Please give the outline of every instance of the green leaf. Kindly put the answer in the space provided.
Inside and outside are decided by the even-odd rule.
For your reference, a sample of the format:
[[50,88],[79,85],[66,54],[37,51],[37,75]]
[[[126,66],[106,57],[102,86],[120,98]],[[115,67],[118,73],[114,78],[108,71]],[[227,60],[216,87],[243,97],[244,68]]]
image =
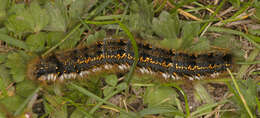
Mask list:
[[234,37],[230,35],[224,35],[220,37],[219,37],[213,41],[212,40],[211,45],[213,45],[213,46],[227,49],[231,50],[233,56],[237,58],[238,60],[239,58],[243,59],[244,53],[244,51],[241,51],[241,43],[236,40],[234,40]]
[[105,80],[107,84],[113,87],[115,87],[118,81],[118,80],[117,76],[113,74],[114,75],[108,75]]
[[0,64],[5,62],[7,57],[7,54],[5,53],[0,53]]
[[32,2],[28,8],[19,7],[15,8],[18,11],[15,11],[15,14],[10,16],[7,21],[6,23],[6,27],[10,30],[14,32],[19,34],[29,32],[38,32],[44,28],[49,22],[49,15],[48,15],[46,10],[41,8],[40,7],[36,1],[34,2]]
[[106,36],[106,32],[103,30],[101,30],[97,32],[96,31],[94,35],[92,34],[89,35],[85,41],[86,46],[87,45],[90,45],[94,43],[98,40],[104,39]]
[[50,31],[60,31],[64,32],[66,31],[67,23],[68,19],[66,15],[66,8],[61,0],[57,0],[53,3],[54,2],[50,2],[46,3],[45,8],[47,9],[48,13],[50,16],[50,23],[43,29]]
[[124,110],[111,103],[106,101],[103,99],[102,99],[94,94],[83,88],[72,83],[71,82],[72,87],[73,87],[77,90],[90,97],[95,99],[96,100],[104,103],[113,107],[117,108],[117,109],[121,111],[119,112],[123,112],[128,115],[134,117],[137,115],[132,112],[127,111],[129,112],[127,112]]
[[18,106],[20,107],[17,107],[16,112],[15,110],[14,116],[20,115],[25,109],[27,105],[32,99],[39,91],[41,87],[39,85],[38,88],[33,91],[32,94],[28,95],[30,96],[26,96],[27,98],[22,102],[23,103]]
[[192,43],[194,38],[198,36],[200,28],[200,25],[197,23],[186,23],[188,22],[184,23],[183,29],[182,32],[182,40],[184,40],[182,43],[182,48],[185,49],[189,48],[190,47]]
[[68,116],[67,106],[65,104],[61,106],[61,108],[55,110],[55,112],[53,112],[52,117],[53,118],[67,118]]
[[28,55],[27,55],[23,52],[20,52],[16,53],[12,53],[8,55],[8,60],[7,58],[6,66],[10,68],[12,70],[10,70],[12,75],[15,82],[19,82],[24,80],[26,73],[27,67],[26,67],[28,59]]
[[57,44],[58,42],[62,40],[62,38],[64,38],[66,34],[63,32],[56,32],[52,31],[54,32],[48,32],[47,35],[46,41],[47,45],[46,48],[50,48]]
[[[0,100],[3,98],[7,97],[7,92],[6,87],[7,89],[8,83],[5,81],[6,79],[7,78],[3,79],[0,75],[0,89],[1,95],[0,96]],[[1,66],[0,68],[0,72],[2,70]]]
[[27,49],[27,46],[25,42],[18,40],[5,34],[0,33],[0,40],[1,40],[7,43],[8,44],[18,47],[23,49]]
[[23,103],[24,99],[22,97],[15,95],[17,96],[9,96],[4,98],[0,100],[0,103],[6,107],[9,112],[15,112],[19,106]]
[[232,48],[233,46],[232,47],[233,44],[231,40],[231,39],[235,38],[233,36],[229,35],[224,35],[220,37],[219,37],[212,42],[212,46],[213,45],[217,47],[224,48]]
[[127,87],[127,83],[123,82],[124,83],[120,83],[117,87],[117,90],[120,91],[125,90]]
[[156,87],[152,87],[148,88],[144,96],[144,103],[147,104],[148,104],[148,108],[156,106],[167,105],[175,105],[176,103],[176,99],[177,95],[176,91],[169,87],[159,86],[154,86]]
[[0,64],[0,70],[1,74],[0,72],[0,77],[6,80],[10,79],[9,71],[8,70],[5,66],[4,64]]
[[164,11],[160,14],[159,18],[154,18],[152,22],[153,25],[152,26],[153,31],[159,36],[164,38],[173,39],[174,39],[174,40],[178,38],[179,31],[180,29],[180,25],[179,21],[177,17],[177,15],[173,16],[171,16],[168,12]]
[[201,37],[198,42],[197,42],[194,44],[189,48],[192,52],[196,52],[205,51],[210,49],[210,43],[208,39]]
[[0,64],[0,70],[1,74],[0,72],[0,77],[1,81],[0,79],[1,83],[0,81],[1,84],[0,85],[1,91],[6,91],[6,87],[11,83],[10,79],[11,79],[9,70],[8,70],[4,64]]
[[0,7],[0,25],[2,25],[2,24],[5,19],[7,15],[6,10],[6,8],[8,5],[7,6],[8,0],[0,0],[0,4],[1,2]]
[[151,28],[152,21],[153,15],[153,8],[152,3],[148,3],[148,1],[146,0],[139,0],[137,1],[132,1],[131,4],[130,8],[132,12],[131,13],[129,19],[129,27],[132,31],[141,32],[141,31],[145,32],[149,32]]
[[238,115],[240,114],[232,111],[226,111],[226,113],[225,111],[221,117],[222,118],[239,118],[240,115]]
[[197,91],[195,91],[198,96],[200,97],[200,101],[203,101],[203,103],[209,103],[207,104],[214,103],[214,100],[210,95],[205,88],[206,87],[203,87],[200,83],[196,83],[194,86],[194,89]]
[[30,51],[35,52],[40,52],[44,50],[45,49],[44,44],[45,46],[45,42],[47,35],[46,33],[41,32],[37,34],[33,34],[31,35],[26,39],[26,43]]
[[85,118],[85,114],[78,108],[77,109],[73,111],[70,117],[73,118]]
[[[246,80],[237,81],[238,85],[242,95],[244,96],[245,101],[249,107],[251,111],[256,111],[256,104],[257,106],[255,99],[257,96],[257,87],[254,81],[250,79]],[[238,105],[242,113],[247,114],[246,110],[242,101],[236,90],[235,91],[234,86],[232,83],[232,86],[229,86],[230,91],[235,94],[234,95],[232,98],[232,101]]]
[[71,35],[73,36],[68,37],[70,38],[66,40],[60,45],[60,49],[67,49],[74,48],[78,42],[78,41],[82,39],[80,37],[83,31],[83,29],[79,29],[73,34]]
[[26,18],[31,19],[30,25],[34,32],[38,32],[44,28],[49,22],[49,16],[46,10],[41,8],[38,3],[34,1],[34,2],[31,3],[29,8],[27,10],[25,14],[26,17],[28,14],[28,17]]
[[167,48],[172,49],[180,49],[182,45],[183,40],[179,39],[164,39],[164,40],[160,42],[160,45]]
[[12,16],[8,17],[7,22],[6,21],[5,25],[9,30],[14,32],[20,35],[24,33],[29,32],[31,31],[29,23],[25,17],[26,16],[10,15]]
[[184,116],[183,112],[180,111],[175,108],[176,107],[170,106],[158,106],[154,107],[146,108],[139,112],[141,116],[143,116],[153,114],[158,114],[171,113],[176,115],[177,114],[181,116]]
[[23,81],[17,84],[16,87],[16,94],[22,96],[23,97],[27,97],[31,94],[33,93],[37,86],[36,86],[34,82],[33,84],[33,81],[26,80],[24,81]]
[[114,91],[114,87],[112,87],[106,86],[103,92],[104,96],[108,96],[109,95]]

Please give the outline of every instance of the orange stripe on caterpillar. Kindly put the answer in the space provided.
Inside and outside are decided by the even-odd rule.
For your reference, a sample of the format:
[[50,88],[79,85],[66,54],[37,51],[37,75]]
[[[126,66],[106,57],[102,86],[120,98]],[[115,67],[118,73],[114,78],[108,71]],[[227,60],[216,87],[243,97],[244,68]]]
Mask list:
[[[60,52],[53,53],[48,56],[43,58],[39,57],[30,64],[28,68],[28,76],[32,79],[43,81],[61,81],[66,80],[72,78],[82,78],[94,73],[105,71],[114,73],[121,72],[127,72],[134,61],[134,53],[132,49],[131,43],[126,39],[107,39],[109,40],[99,41],[92,45],[87,46],[82,48],[78,48]],[[152,46],[151,44],[145,43],[138,41],[139,55],[139,59],[136,71],[142,74],[146,74],[157,75],[161,76],[162,78],[175,80],[185,78],[192,80],[197,79],[201,79],[207,75],[215,75],[220,72],[226,71],[227,68],[231,68],[232,62],[232,55],[222,51],[218,51],[209,53],[199,54],[188,54],[183,52],[179,52],[172,50],[168,50],[163,48]]]

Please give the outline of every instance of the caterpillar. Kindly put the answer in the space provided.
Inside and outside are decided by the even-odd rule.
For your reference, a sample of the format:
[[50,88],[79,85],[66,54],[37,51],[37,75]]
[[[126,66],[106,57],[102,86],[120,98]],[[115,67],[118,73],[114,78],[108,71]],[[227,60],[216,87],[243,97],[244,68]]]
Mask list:
[[[83,78],[94,73],[104,72],[103,71],[115,73],[120,72],[127,72],[131,66],[134,62],[134,54],[132,45],[128,39],[120,38],[116,39],[110,38],[103,39],[105,40],[95,42],[94,44],[87,46],[54,53],[50,54],[45,57],[38,57],[31,62],[28,67],[27,75],[33,80],[46,81],[62,81],[67,80],[73,78]],[[141,42],[143,41],[137,41],[138,50],[139,56],[138,62],[136,68],[136,72],[143,74],[155,75],[165,79],[176,80],[183,79],[194,80],[198,80],[208,75],[216,75],[221,72],[226,71],[227,68],[231,68],[232,62],[232,55],[223,51],[218,51],[199,54],[191,54],[177,51],[173,49],[167,49],[152,45],[152,44]]]

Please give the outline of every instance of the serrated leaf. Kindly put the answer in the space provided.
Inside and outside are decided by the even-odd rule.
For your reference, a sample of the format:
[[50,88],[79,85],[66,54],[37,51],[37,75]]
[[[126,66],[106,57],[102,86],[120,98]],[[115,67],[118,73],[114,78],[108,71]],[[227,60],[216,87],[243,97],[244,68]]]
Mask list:
[[11,69],[10,71],[12,75],[15,82],[19,82],[24,80],[26,73],[27,67],[26,67],[28,59],[28,54],[27,56],[24,52],[21,52],[17,53],[12,53],[8,55],[8,60],[7,58],[6,66],[10,68]]
[[66,8],[61,0],[57,0],[57,1],[53,3],[51,2],[46,3],[45,9],[46,8],[50,16],[50,23],[43,29],[50,31],[60,31],[64,32],[66,31],[67,23],[68,19],[66,15]]
[[1,33],[0,34],[0,40],[1,40],[7,43],[8,44],[18,47],[23,49],[27,49],[28,48],[25,42],[18,40],[5,34]]
[[6,21],[5,25],[9,30],[21,35],[22,34],[28,32],[30,32],[31,31],[29,23],[24,17],[25,16],[11,15],[12,16],[8,17],[7,22]]
[[33,34],[27,37],[29,38],[26,39],[26,43],[30,51],[35,52],[40,52],[44,50],[45,49],[44,44],[45,46],[45,40],[47,36],[47,34],[42,32],[41,32],[37,34]]
[[114,75],[108,75],[105,80],[107,84],[113,87],[115,87],[116,86],[118,81],[117,76],[113,74]]
[[159,18],[154,18],[152,22],[152,28],[155,33],[159,36],[164,38],[173,39],[177,39],[178,37],[179,32],[180,28],[180,24],[178,19],[177,16],[172,17],[168,12],[164,11],[160,14]]
[[32,28],[34,32],[38,32],[46,26],[49,22],[49,15],[48,15],[46,10],[41,8],[40,7],[38,3],[36,2],[32,2],[30,5],[30,6],[27,12],[28,12],[28,16],[30,16],[29,18],[33,19],[32,20],[31,24],[31,28]]
[[16,7],[19,9],[15,9],[18,11],[15,11],[15,15],[10,16],[7,21],[6,24],[7,28],[10,30],[19,34],[19,33],[34,32],[38,32],[42,29],[48,24],[49,20],[49,15],[48,15],[46,10],[41,8],[40,7],[37,2],[32,2],[28,8]]
[[177,95],[176,91],[169,87],[160,86],[156,86],[154,87],[148,88],[145,94],[144,99],[144,103],[147,104],[148,104],[148,108],[156,106],[167,105],[173,105],[177,102],[175,102]]

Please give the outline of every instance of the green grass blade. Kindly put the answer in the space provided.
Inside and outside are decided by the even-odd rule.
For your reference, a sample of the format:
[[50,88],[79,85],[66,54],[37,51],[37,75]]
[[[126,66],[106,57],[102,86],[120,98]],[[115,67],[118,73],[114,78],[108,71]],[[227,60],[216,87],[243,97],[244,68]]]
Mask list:
[[35,90],[29,97],[28,95],[27,99],[19,106],[19,109],[18,107],[14,114],[16,116],[22,113],[24,110],[26,106],[35,95],[35,93],[36,95],[41,88],[41,86],[40,86],[36,89]]
[[92,98],[93,98],[98,101],[102,102],[115,108],[116,109],[120,110],[119,111],[124,113],[132,117],[136,117],[137,115],[131,112],[128,112],[113,104],[108,102],[105,100],[99,97],[85,89],[75,84],[71,83],[70,85],[74,88],[81,92],[82,93]]
[[[124,90],[122,89],[118,90],[117,90],[105,97],[104,100],[106,101],[115,95],[121,92],[122,91]],[[89,113],[92,114],[105,102],[99,102],[96,106],[91,109]]]
[[255,42],[254,39],[253,39],[249,36],[246,34],[242,32],[230,29],[218,27],[209,27],[208,30],[211,31],[224,33],[228,33],[242,36],[243,37],[253,44],[256,48],[260,49],[260,45]]
[[216,103],[210,104],[200,108],[195,111],[191,113],[191,116],[195,117],[193,116],[198,115],[202,114],[209,109],[213,109],[212,108],[217,106],[221,104],[225,104],[228,100],[222,100],[224,101],[220,101]]
[[255,64],[260,64],[260,61],[250,61],[246,62],[236,62],[236,64],[241,64],[245,65],[246,63],[246,65],[250,64],[248,65]]
[[229,69],[226,70],[229,72],[229,73],[231,77],[235,87],[240,97],[241,101],[242,101],[244,106],[246,108],[248,115],[249,113],[250,118],[255,118],[249,108],[245,99],[244,98],[244,97],[241,92],[239,87],[233,75]]
[[260,113],[260,102],[258,97],[256,97],[256,101],[258,109],[257,107],[258,110],[258,113]]
[[180,87],[176,84],[166,84],[166,86],[169,86],[174,87],[180,91],[184,98],[185,106],[186,114],[186,118],[189,118],[191,114],[190,115],[190,111],[188,101],[187,95],[185,93],[181,88],[182,87]]
[[81,24],[79,24],[68,34],[58,43],[48,50],[42,55],[43,57],[50,53],[51,52],[55,49],[62,44],[64,44],[62,43],[66,40],[80,28]]
[[[250,65],[244,65],[239,69],[238,73],[239,74],[235,77],[239,79],[243,77],[247,71],[247,69],[248,69]],[[254,60],[258,54],[259,54],[260,50],[256,48],[256,49],[253,50],[250,54],[246,61],[250,61],[249,62]]]
[[[216,15],[220,10],[226,1],[227,0],[224,0],[222,1],[221,2],[217,7],[215,11],[212,15],[211,14],[209,19],[211,20],[212,18],[213,20]],[[203,25],[199,32],[200,35],[207,27],[208,27],[209,23],[207,23]]]
[[134,50],[134,62],[130,69],[130,71],[126,79],[126,82],[129,83],[131,79],[134,72],[134,70],[138,62],[139,57],[138,52],[138,48],[135,40],[131,32],[130,31],[123,23],[119,22],[120,27],[123,29],[128,36],[130,40]]

